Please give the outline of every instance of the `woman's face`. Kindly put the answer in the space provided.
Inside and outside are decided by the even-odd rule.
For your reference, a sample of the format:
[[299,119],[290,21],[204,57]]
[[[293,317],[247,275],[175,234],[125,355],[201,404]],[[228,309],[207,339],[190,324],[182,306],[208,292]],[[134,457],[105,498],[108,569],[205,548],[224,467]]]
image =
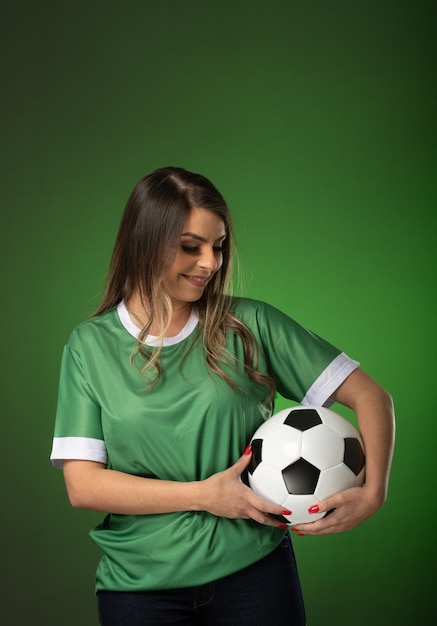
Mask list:
[[220,268],[222,264],[222,245],[226,236],[225,223],[214,213],[204,208],[192,208],[185,221],[180,238],[180,244],[173,264],[164,282],[174,306],[179,304],[183,305],[199,300],[206,286],[213,276]]

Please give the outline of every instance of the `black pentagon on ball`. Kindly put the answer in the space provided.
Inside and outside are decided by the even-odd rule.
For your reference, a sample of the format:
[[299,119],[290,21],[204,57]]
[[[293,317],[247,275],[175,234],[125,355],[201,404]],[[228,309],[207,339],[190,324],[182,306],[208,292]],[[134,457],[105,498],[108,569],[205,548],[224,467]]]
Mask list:
[[292,410],[288,415],[284,421],[284,424],[292,427],[298,430],[304,431],[323,423],[316,409],[300,409],[298,410]]
[[301,458],[282,470],[282,475],[288,491],[291,494],[297,495],[314,494],[318,480],[320,474],[320,470],[304,459]]
[[263,439],[255,439],[251,441],[252,451],[252,456],[248,468],[249,473],[252,475],[256,468],[261,463],[262,457],[261,458]]
[[283,524],[290,524],[290,520],[287,518],[281,515],[277,515],[271,514],[271,517],[273,517]]
[[344,441],[345,446],[344,451],[344,464],[350,469],[358,476],[365,464],[365,457],[363,449],[360,442],[357,438],[345,438]]

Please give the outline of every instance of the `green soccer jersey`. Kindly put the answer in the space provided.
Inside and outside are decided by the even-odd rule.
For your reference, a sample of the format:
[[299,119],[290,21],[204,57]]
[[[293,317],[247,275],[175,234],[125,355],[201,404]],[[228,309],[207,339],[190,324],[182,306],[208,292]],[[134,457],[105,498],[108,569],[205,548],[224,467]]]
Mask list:
[[[130,319],[123,302],[117,307],[78,326],[73,332],[64,350],[61,368],[58,403],[51,460],[59,468],[64,459],[83,459],[106,463],[108,468],[157,480],[198,481],[229,467],[238,460],[258,426],[273,412],[273,405],[265,405],[266,388],[250,380],[243,369],[243,350],[241,340],[229,332],[227,348],[237,361],[226,369],[241,389],[234,389],[207,367],[202,341],[196,331],[198,322],[194,313],[179,336],[162,339],[160,380],[149,390],[142,376],[129,361],[139,332]],[[140,591],[201,585],[250,565],[272,551],[280,542],[283,531],[247,520],[220,518],[206,512],[189,511],[155,515],[129,515],[109,514],[89,535],[104,553],[97,569],[97,590]],[[359,364],[272,306],[249,299],[234,299],[233,313],[250,328],[260,348],[259,370],[274,376],[280,395],[306,405],[326,405],[331,395]],[[157,339],[149,337],[146,342],[153,346]]]

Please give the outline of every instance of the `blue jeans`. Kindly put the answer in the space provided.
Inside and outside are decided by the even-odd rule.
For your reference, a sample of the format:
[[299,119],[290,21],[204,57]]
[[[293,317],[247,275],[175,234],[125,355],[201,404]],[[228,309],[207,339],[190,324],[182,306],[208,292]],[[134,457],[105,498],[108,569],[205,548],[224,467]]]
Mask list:
[[240,571],[205,585],[180,589],[129,593],[124,592],[98,591],[98,607],[101,626],[294,626],[305,626],[305,615],[303,601],[291,540],[287,531],[281,544],[269,555],[252,565]]

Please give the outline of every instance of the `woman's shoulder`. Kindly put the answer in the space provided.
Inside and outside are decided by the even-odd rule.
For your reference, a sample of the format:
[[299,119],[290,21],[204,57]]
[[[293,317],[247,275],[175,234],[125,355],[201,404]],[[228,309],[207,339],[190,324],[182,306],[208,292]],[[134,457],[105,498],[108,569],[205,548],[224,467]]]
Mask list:
[[231,313],[241,321],[253,331],[256,330],[263,335],[268,334],[274,331],[277,335],[282,332],[289,333],[296,333],[306,329],[292,316],[268,302],[244,297],[233,298],[232,305],[230,309]]
[[74,347],[84,343],[88,343],[92,342],[94,338],[98,338],[105,335],[116,327],[116,322],[118,317],[116,306],[98,315],[95,315],[79,323],[70,333],[67,343],[72,347]]
[[272,326],[276,326],[287,325],[294,322],[293,319],[273,305],[264,301],[245,297],[233,297],[230,312],[253,331],[256,328],[260,330]]
[[269,315],[282,314],[279,310],[272,305],[264,301],[246,297],[235,296],[231,298],[231,303],[230,310],[237,318],[241,315],[246,316],[256,316],[256,317]]

